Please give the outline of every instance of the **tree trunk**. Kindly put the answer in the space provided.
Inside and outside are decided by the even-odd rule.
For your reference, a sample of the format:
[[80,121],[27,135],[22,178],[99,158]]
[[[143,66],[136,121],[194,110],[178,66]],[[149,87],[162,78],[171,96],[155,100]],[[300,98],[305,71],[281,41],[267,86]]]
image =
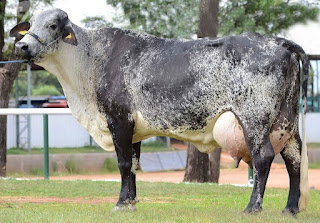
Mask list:
[[[7,65],[3,68],[0,68],[0,108],[7,108],[8,106],[10,95],[11,90],[13,83],[17,76],[20,68],[22,64],[9,64],[11,65]],[[7,141],[6,143],[7,135],[7,117],[5,116],[1,116],[0,114],[0,177],[5,177],[6,175],[6,165],[7,145]]]
[[[8,106],[9,98],[13,82],[18,73],[18,71],[14,70],[12,74],[9,70],[8,70],[4,68],[0,68],[0,108],[7,108]],[[7,145],[7,117],[5,116],[0,116],[0,177],[5,177],[6,175],[6,165]]]
[[[4,60],[3,59],[3,52],[2,52],[4,45],[4,18],[0,18],[0,61]],[[4,17],[2,16],[6,14],[5,13],[6,0],[1,0],[0,3],[0,17]]]
[[[11,64],[6,64],[2,69],[0,66],[0,108],[7,108],[9,101],[11,89],[21,67],[21,63],[15,63]],[[6,177],[6,167],[7,145],[6,141],[7,137],[7,116],[0,116],[0,177]],[[1,30],[3,30],[4,26],[3,18],[0,18],[0,33],[0,45],[4,38],[4,33],[1,33]],[[1,0],[0,8],[1,10],[1,16],[5,16],[5,10],[6,2],[5,0]],[[24,10],[17,11],[18,17],[17,21],[18,23],[25,12],[21,12]],[[18,59],[14,55],[14,48],[11,56],[11,60]],[[27,2],[30,0],[19,0],[19,2]],[[0,50],[1,57],[3,60],[2,48]]]
[[220,165],[221,151],[222,149],[220,148],[215,150],[209,154],[209,159],[208,182],[217,183],[218,183],[220,174]]
[[208,154],[204,153],[202,153],[193,145],[189,143],[188,144],[187,163],[187,167],[186,172],[184,178],[184,182],[200,182],[198,183],[208,182],[208,167],[209,163]]
[[211,37],[216,37],[218,33],[218,14],[219,4],[218,0],[200,0],[199,22],[198,28],[198,32],[197,34],[198,38]]
[[[184,177],[184,181],[193,182],[213,182],[218,183],[220,172],[220,163],[221,149],[217,149],[209,155],[201,152],[193,145],[189,144],[188,147],[186,172]],[[211,37],[216,37],[218,32],[218,10],[219,4],[218,0],[200,0],[199,23],[198,32],[197,34],[198,38]]]

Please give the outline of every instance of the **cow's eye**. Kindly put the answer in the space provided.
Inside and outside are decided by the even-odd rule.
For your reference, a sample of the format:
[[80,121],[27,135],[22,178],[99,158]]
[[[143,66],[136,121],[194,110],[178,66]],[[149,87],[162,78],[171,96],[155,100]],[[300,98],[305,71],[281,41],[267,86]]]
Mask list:
[[53,30],[56,30],[57,26],[58,25],[52,24],[54,25],[50,25],[49,28]]

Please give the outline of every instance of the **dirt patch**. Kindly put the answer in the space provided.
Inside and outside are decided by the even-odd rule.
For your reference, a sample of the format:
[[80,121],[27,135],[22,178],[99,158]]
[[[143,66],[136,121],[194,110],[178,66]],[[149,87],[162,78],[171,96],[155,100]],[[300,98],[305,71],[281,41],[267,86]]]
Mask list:
[[0,196],[0,203],[67,203],[74,204],[72,203],[79,204],[99,204],[112,203],[116,203],[118,199],[115,197],[106,197],[99,199],[88,199],[80,197],[71,198],[47,197],[30,197],[28,196],[22,197],[6,196],[2,196],[1,198]]
[[[160,182],[171,182],[175,183],[182,182],[184,175],[185,171],[176,171],[172,172],[168,172],[146,173],[137,173],[137,181]],[[240,168],[238,169],[222,169],[220,172],[219,184],[227,184],[246,185],[248,182],[248,170],[244,168]],[[268,178],[267,187],[285,188],[289,188],[289,179],[288,174],[285,168],[281,168],[277,166],[276,168],[272,168]],[[103,180],[120,181],[120,174],[106,174],[104,175],[78,175],[68,176],[50,177],[50,179],[55,180]],[[309,188],[320,190],[320,170],[309,170]]]

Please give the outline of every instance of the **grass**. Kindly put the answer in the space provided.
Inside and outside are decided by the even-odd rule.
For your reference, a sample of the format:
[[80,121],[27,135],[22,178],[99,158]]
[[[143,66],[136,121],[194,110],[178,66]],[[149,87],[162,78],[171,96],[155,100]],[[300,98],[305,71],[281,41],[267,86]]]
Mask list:
[[[49,148],[50,155],[51,154],[67,154],[86,153],[104,153],[108,152],[104,150],[99,147],[95,147],[85,146],[87,147],[66,148]],[[172,148],[168,148],[162,143],[158,141],[154,141],[156,142],[143,143],[142,146],[142,152],[152,152],[169,151],[173,151],[174,149]],[[7,149],[7,154],[10,155],[26,155],[31,154],[26,151],[26,150],[19,148],[12,148],[8,150]],[[43,154],[43,148],[32,148],[31,153],[32,154]]]
[[308,149],[320,149],[320,143],[308,143],[307,146]]
[[154,141],[152,142],[142,143],[141,151],[144,152],[155,152],[170,151],[174,151],[175,149],[173,148],[169,148],[165,146],[165,144],[160,141]]
[[118,166],[118,162],[117,159],[111,158],[106,158],[103,165],[102,169],[108,173],[120,172],[119,171]]
[[320,169],[320,162],[309,162],[309,169]]
[[[99,147],[85,146],[86,147],[66,148],[49,148],[50,154],[61,154],[65,153],[69,154],[84,153],[103,153],[107,152]],[[156,152],[169,151],[173,151],[176,149],[172,148],[167,148],[162,142],[158,141],[154,141],[154,142],[143,143],[141,151],[144,152]],[[8,150],[7,149],[7,154],[10,155],[25,155],[30,154],[26,150],[19,148],[12,148]],[[31,154],[39,154],[43,154],[43,148],[32,148]],[[308,143],[308,148],[316,149],[320,149],[320,143]]]
[[[61,154],[65,153],[69,154],[84,153],[101,153],[106,152],[106,151],[98,147],[94,147],[86,146],[88,147],[70,148],[50,148],[49,150],[50,154]],[[13,148],[8,150],[7,149],[7,154],[10,155],[25,155],[30,154],[29,152],[25,150],[20,148]],[[32,148],[31,152],[31,154],[38,154],[43,154],[43,148]]]
[[[141,202],[138,205],[138,211],[133,213],[109,213],[115,204],[106,201],[104,204],[64,203],[53,202],[40,204],[34,203],[4,202],[0,202],[0,208],[1,222],[251,222],[319,222],[320,216],[320,191],[311,190],[311,197],[307,212],[299,214],[297,219],[290,216],[282,215],[281,211],[284,207],[286,203],[288,190],[282,189],[267,189],[264,201],[264,211],[256,215],[244,215],[243,211],[249,200],[252,188],[248,188],[229,186],[220,186],[213,184],[182,184],[137,182],[138,195]],[[42,180],[32,181],[0,180],[0,197],[16,197],[14,198],[27,197],[42,198],[49,197],[90,199],[117,198],[121,183],[114,182],[70,181],[46,181]]]

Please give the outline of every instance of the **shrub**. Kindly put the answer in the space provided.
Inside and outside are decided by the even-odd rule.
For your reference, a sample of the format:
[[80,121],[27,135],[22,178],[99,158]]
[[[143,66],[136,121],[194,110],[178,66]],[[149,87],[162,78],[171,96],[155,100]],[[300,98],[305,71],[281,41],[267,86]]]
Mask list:
[[44,169],[38,168],[34,168],[30,170],[29,169],[29,174],[35,176],[43,176],[44,174]]
[[106,158],[103,165],[102,169],[107,171],[108,172],[114,172],[118,171],[118,163],[116,159],[114,158]]
[[163,142],[159,140],[154,140],[156,141],[143,142],[142,145],[146,147],[164,147],[166,146]]
[[58,163],[55,161],[54,160],[51,164],[52,166],[53,172],[57,172],[58,170]]
[[65,164],[65,167],[68,172],[68,173],[73,174],[73,173],[77,173],[81,172],[79,170],[79,164],[72,158],[71,158],[67,160]]
[[33,90],[32,93],[33,96],[43,96],[43,95],[47,96],[51,96],[62,95],[56,87],[52,85],[43,85],[45,86],[41,86],[38,88]]

